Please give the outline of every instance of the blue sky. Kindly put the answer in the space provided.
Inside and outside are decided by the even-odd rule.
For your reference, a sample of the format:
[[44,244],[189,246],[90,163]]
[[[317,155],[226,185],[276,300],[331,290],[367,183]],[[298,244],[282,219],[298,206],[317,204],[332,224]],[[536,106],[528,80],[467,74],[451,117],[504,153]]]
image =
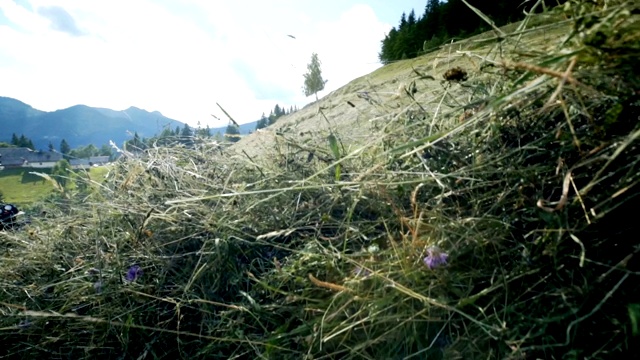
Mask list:
[[219,121],[210,115],[225,118],[215,103],[221,104],[240,124],[257,120],[263,112],[268,114],[275,104],[301,107],[313,100],[302,93],[303,75],[312,52],[318,53],[322,66],[323,76],[328,82],[322,96],[381,66],[377,57],[382,39],[392,26],[396,26],[402,13],[414,9],[420,17],[427,0],[316,1],[299,0],[243,1],[192,0],[122,0],[100,1],[72,0],[0,0],[0,96],[14,97],[41,110],[51,111],[79,104],[120,110],[135,106],[195,125],[224,126],[226,121]]

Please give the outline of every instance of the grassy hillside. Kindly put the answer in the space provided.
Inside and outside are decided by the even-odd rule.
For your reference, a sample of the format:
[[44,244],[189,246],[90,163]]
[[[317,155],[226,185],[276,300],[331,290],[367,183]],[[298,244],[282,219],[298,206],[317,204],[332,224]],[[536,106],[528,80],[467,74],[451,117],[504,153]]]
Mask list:
[[0,354],[12,358],[265,359],[637,359],[640,311],[638,224],[627,219],[640,207],[640,73],[640,13],[634,2],[608,1],[605,9],[590,1],[526,19],[524,23],[449,45],[421,58],[394,63],[351,83],[268,128],[227,147],[203,140],[192,147],[154,147],[139,157],[121,158],[104,176],[104,182],[91,182],[48,201],[49,211],[23,231],[0,233],[0,244],[6,254],[0,263],[0,330]]
[[[573,27],[572,22],[559,14],[549,14],[542,18],[531,18],[519,29],[522,23],[505,26],[501,31],[511,36],[509,41],[499,46],[495,45],[496,33],[487,33],[443,46],[439,50],[417,58],[393,63],[355,80],[317,101],[290,115],[280,118],[276,124],[246,137],[234,147],[240,154],[243,150],[252,157],[265,155],[270,158],[276,137],[293,138],[302,143],[324,141],[330,132],[340,133],[344,141],[352,146],[367,144],[376,135],[403,110],[410,112],[415,111],[411,104],[418,102],[424,110],[436,116],[457,111],[467,103],[468,99],[457,99],[469,85],[481,91],[490,69],[495,68],[496,64],[522,52],[517,57],[525,58],[556,51]],[[460,67],[467,71],[471,79],[463,87],[446,82],[443,77],[446,71],[455,67]],[[405,90],[409,85],[418,92],[408,96]],[[538,26],[529,28],[528,23]]]

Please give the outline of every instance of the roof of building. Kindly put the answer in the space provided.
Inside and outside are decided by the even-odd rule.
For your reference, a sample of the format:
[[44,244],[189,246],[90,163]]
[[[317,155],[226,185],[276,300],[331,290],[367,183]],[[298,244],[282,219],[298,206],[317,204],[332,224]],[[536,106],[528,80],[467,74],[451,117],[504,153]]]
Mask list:
[[89,161],[94,164],[99,163],[105,163],[109,162],[110,156],[93,156],[89,158]]
[[27,162],[33,163],[40,162],[56,162],[62,159],[62,154],[56,152],[42,151],[35,151],[28,148],[0,148],[0,165],[7,166],[19,166]]

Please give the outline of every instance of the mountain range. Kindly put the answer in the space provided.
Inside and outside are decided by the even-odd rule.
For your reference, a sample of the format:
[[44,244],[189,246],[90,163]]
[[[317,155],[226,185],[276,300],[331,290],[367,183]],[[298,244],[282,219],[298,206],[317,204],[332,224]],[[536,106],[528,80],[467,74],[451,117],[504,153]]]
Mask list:
[[[121,111],[78,105],[50,112],[42,111],[20,101],[9,97],[0,97],[0,142],[10,142],[13,133],[19,136],[24,135],[32,140],[36,150],[46,150],[50,142],[57,149],[64,138],[72,148],[93,144],[98,147],[111,141],[121,145],[124,141],[132,138],[133,134],[137,132],[140,137],[150,137],[158,134],[169,125],[173,130],[177,127],[183,128],[186,123],[163,116],[159,111],[150,112],[133,106]],[[239,126],[241,134],[247,134],[254,130],[257,121]],[[212,135],[218,132],[223,133],[227,127],[211,128]]]

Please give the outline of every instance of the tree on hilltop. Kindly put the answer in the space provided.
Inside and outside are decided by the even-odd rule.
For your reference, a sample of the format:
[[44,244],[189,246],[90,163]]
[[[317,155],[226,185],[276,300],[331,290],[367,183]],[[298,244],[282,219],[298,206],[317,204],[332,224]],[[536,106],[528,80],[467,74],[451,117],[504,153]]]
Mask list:
[[314,93],[317,101],[318,99],[317,93],[323,90],[327,81],[323,79],[320,67],[321,63],[318,57],[317,53],[312,53],[311,62],[307,66],[308,72],[302,76],[304,76],[304,86],[303,88],[305,96],[309,96]]

